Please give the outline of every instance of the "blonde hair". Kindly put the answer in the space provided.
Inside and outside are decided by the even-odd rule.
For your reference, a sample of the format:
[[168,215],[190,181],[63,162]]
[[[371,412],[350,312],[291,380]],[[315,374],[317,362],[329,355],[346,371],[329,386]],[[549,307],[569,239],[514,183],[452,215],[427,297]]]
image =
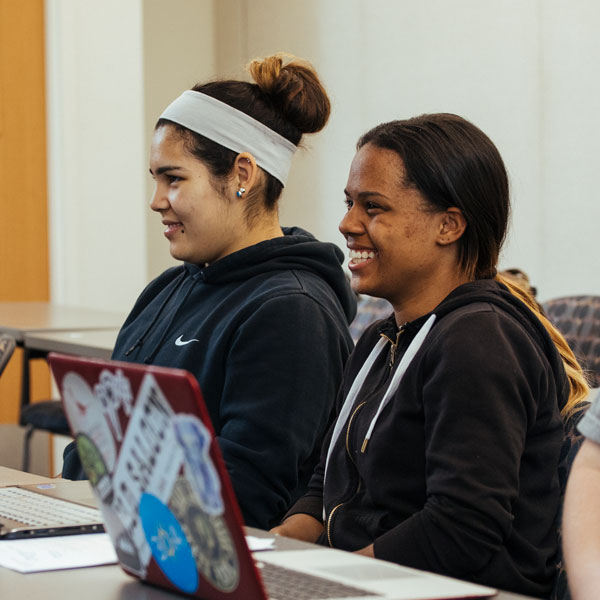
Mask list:
[[511,293],[521,300],[535,315],[545,327],[561,356],[570,387],[569,399],[561,411],[561,415],[565,421],[569,419],[576,413],[585,407],[589,389],[584,373],[573,352],[560,332],[547,318],[532,294],[526,287],[516,282],[514,278],[510,279],[498,273],[495,279],[505,285]]

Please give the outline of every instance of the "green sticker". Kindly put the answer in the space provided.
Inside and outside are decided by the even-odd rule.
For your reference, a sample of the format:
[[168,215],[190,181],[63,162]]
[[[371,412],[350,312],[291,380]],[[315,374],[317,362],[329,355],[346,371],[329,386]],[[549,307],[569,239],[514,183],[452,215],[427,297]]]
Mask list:
[[81,462],[91,484],[99,493],[102,498],[106,498],[109,492],[112,491],[112,487],[105,463],[98,449],[92,441],[87,435],[81,433],[76,436],[77,447]]

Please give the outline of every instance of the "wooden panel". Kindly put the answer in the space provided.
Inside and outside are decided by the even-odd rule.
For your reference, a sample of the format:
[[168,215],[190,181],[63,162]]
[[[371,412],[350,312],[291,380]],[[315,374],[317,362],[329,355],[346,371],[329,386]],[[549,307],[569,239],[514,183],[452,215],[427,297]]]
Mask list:
[[[2,217],[2,230],[0,234],[0,301],[48,300],[49,292],[47,215],[44,37],[44,0],[0,0],[0,213]],[[14,422],[17,414],[17,401],[20,382],[20,354],[14,357],[0,380],[0,422]],[[35,367],[33,374],[33,398],[49,397],[50,381],[47,368],[41,363]]]

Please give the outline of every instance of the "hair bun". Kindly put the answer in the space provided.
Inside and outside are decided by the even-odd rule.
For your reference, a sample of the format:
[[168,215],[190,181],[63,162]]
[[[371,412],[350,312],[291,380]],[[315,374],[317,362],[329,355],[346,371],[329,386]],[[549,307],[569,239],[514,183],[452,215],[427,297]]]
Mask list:
[[302,133],[313,133],[321,130],[327,122],[330,114],[330,100],[313,67],[308,62],[286,54],[280,53],[261,59],[255,59],[248,66],[248,70],[262,93],[268,96],[285,119],[290,122]]

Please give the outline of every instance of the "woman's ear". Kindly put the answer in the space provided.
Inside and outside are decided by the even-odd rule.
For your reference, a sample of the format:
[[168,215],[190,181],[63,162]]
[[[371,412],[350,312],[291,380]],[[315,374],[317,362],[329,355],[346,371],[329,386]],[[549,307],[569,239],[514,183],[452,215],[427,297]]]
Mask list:
[[256,184],[258,179],[258,170],[259,168],[253,155],[247,152],[242,152],[236,156],[234,167],[234,181],[237,186],[236,194],[238,198],[246,197],[251,191]]
[[463,235],[467,225],[466,219],[458,207],[451,207],[441,214],[440,226],[438,236],[436,241],[440,245],[444,246],[449,245],[455,242]]

